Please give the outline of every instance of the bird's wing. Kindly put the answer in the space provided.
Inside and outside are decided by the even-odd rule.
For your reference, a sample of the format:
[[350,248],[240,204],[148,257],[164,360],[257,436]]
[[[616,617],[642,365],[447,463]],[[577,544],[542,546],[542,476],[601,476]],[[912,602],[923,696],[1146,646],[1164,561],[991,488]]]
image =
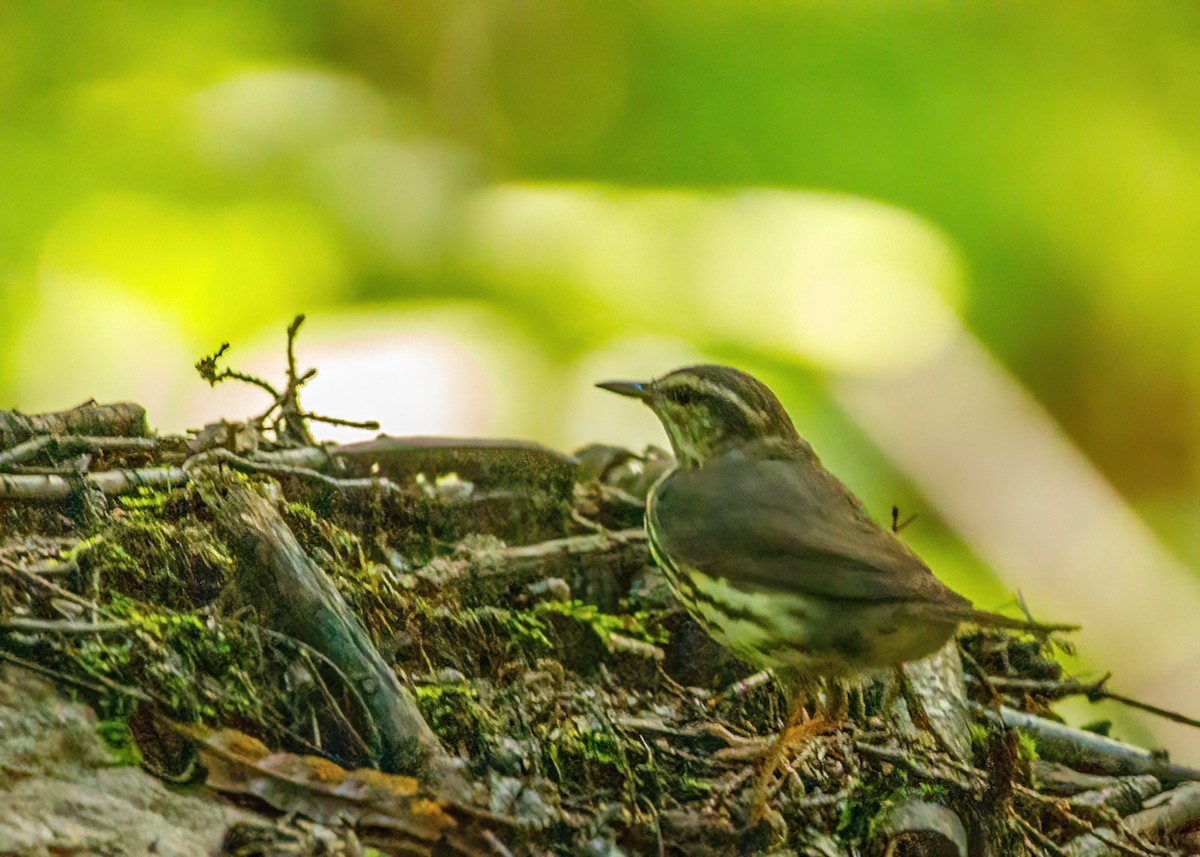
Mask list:
[[677,563],[738,583],[853,601],[914,601],[940,604],[953,613],[970,611],[970,603],[937,580],[925,564],[893,535],[870,520],[858,499],[812,456],[799,460],[762,459],[728,456],[696,469],[677,470],[657,486],[647,512],[656,547]]

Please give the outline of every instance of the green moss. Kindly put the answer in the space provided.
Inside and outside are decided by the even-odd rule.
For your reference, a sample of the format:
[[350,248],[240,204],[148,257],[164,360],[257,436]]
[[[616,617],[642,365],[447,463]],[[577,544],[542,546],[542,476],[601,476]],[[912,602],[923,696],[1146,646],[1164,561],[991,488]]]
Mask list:
[[675,783],[672,790],[673,797],[682,802],[703,799],[712,794],[715,785],[710,781],[689,776],[682,776]]
[[547,627],[535,613],[524,611],[510,611],[491,608],[491,612],[496,616],[504,630],[510,635],[510,641],[516,649],[532,654],[543,653],[552,649],[553,644],[546,634]]
[[630,614],[610,614],[602,612],[597,605],[575,600],[563,602],[543,602],[538,604],[535,613],[541,615],[552,613],[572,618],[593,628],[602,641],[606,642],[611,634],[615,633],[651,644],[666,644],[669,639],[669,632],[658,623],[657,616],[646,611],[641,611]]
[[134,493],[119,496],[117,501],[121,508],[128,510],[138,510],[152,512],[162,512],[166,507],[168,499],[168,493],[145,486],[139,486]]
[[581,715],[556,726],[546,734],[541,742],[546,763],[559,783],[572,781],[584,784],[589,791],[599,789],[618,791],[630,797],[637,780],[630,757],[632,751],[640,760],[644,753],[640,748],[626,747],[623,737],[607,726],[593,722]]
[[878,826],[896,804],[912,793],[906,772],[898,767],[892,767],[889,773],[881,774],[866,781],[855,781],[850,797],[840,806],[838,820],[835,832],[843,841],[864,843],[873,840]]
[[1017,750],[1019,758],[1028,761],[1038,760],[1039,756],[1036,741],[1034,737],[1025,732],[1017,731]]
[[[241,626],[219,622],[196,613],[159,611],[119,595],[107,605],[110,617],[130,623],[131,630],[121,637],[95,637],[82,639],[69,653],[76,665],[91,676],[129,687],[137,687],[158,701],[174,718],[187,722],[262,722],[264,716],[262,684],[263,654],[256,636]],[[132,704],[127,695],[115,690],[97,703],[103,717],[125,719]]]
[[947,789],[944,785],[936,783],[927,783],[923,782],[918,785],[918,793],[920,797],[932,803],[945,804],[949,802],[949,793]]
[[326,573],[353,611],[363,622],[374,642],[380,645],[395,635],[395,617],[408,614],[412,609],[411,598],[397,589],[392,575],[387,570],[369,561],[357,536],[322,517],[308,504],[291,501],[284,506],[285,519],[305,551]]
[[984,723],[973,721],[968,724],[970,739],[972,744],[981,747],[986,746],[989,740],[989,732],[987,727]]
[[464,749],[474,757],[483,754],[486,749],[489,735],[495,731],[495,725],[488,713],[478,702],[477,693],[466,683],[416,686],[415,697],[423,717],[440,739],[451,747]]
[[311,507],[307,504],[295,501],[290,501],[284,504],[284,512],[285,516],[297,519],[311,526],[315,527],[318,521],[318,517]]
[[96,580],[98,589],[105,594],[114,593],[172,608],[187,608],[208,603],[216,597],[234,566],[233,559],[224,543],[198,515],[180,513],[190,501],[188,491],[158,492],[144,489],[120,500],[121,510],[106,520],[95,533],[64,554],[64,558],[75,562]]
[[123,718],[100,720],[96,726],[96,732],[112,752],[114,757],[113,762],[114,766],[140,766],[142,762],[142,757],[130,731],[127,720]]

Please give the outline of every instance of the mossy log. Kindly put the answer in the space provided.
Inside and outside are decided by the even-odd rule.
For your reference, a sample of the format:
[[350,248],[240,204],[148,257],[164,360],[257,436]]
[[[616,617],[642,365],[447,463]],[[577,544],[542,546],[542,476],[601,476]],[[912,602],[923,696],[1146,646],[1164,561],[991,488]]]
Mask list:
[[346,674],[364,700],[372,722],[366,738],[375,754],[378,767],[385,772],[419,773],[439,783],[451,774],[453,766],[444,750],[420,714],[415,701],[380,654],[327,575],[306,554],[272,502],[244,481],[208,481],[201,490],[238,561],[236,581],[239,597],[256,610],[269,628],[303,641],[327,656]]
[[27,415],[14,410],[0,411],[0,449],[5,449],[39,435],[80,435],[127,438],[144,437],[148,434],[146,411],[141,405],[127,402],[104,404],[88,402],[64,411]]

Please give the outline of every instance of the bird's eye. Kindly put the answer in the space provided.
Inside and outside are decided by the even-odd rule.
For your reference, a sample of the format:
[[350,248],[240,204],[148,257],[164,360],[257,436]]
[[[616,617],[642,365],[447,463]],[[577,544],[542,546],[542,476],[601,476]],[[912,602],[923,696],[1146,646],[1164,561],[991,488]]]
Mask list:
[[697,392],[693,389],[687,387],[683,387],[675,390],[672,397],[676,403],[682,406],[688,406],[695,403],[698,398]]

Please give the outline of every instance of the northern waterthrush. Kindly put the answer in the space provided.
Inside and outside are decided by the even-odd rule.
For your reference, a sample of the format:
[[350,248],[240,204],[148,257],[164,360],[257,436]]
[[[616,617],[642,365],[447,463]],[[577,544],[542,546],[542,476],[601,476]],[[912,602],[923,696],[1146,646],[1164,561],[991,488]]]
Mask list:
[[874,523],[855,494],[825,469],[771,390],[752,376],[727,366],[703,365],[679,369],[651,382],[604,381],[598,387],[645,402],[662,422],[679,465],[651,490],[644,519],[652,551],[684,608],[717,640],[751,663],[796,678],[821,676],[833,678],[872,672],[928,656],[943,646],[963,622],[1042,632],[1068,627],[1040,625],[974,609],[970,601],[942,584],[919,557],[888,530]]

